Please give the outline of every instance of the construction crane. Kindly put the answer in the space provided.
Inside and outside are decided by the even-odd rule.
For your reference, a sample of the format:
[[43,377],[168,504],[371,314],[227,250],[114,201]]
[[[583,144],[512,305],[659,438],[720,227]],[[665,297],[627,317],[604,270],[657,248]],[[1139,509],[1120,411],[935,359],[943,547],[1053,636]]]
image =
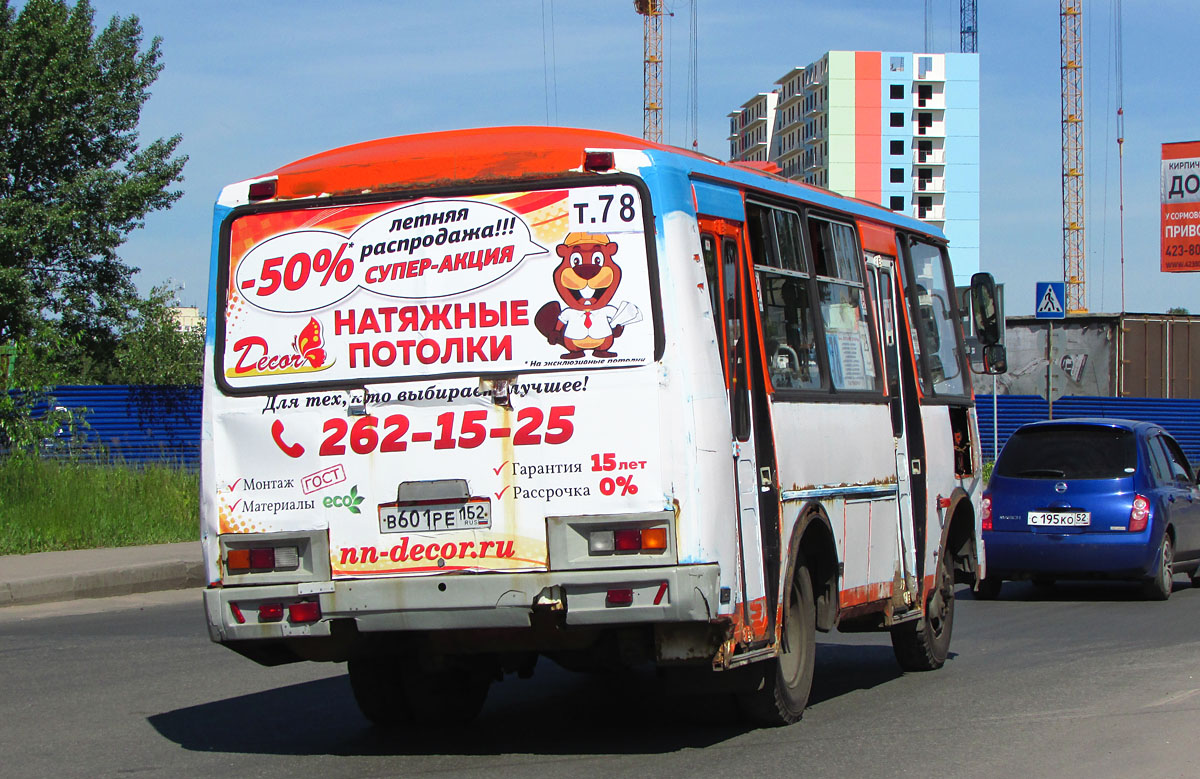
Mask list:
[[978,34],[976,0],[960,0],[960,52],[965,53],[977,53],[977,32]]
[[1063,269],[1066,292],[1066,308],[1068,313],[1087,313],[1087,298],[1085,246],[1084,177],[1084,132],[1082,27],[1081,23],[1083,0],[1060,0],[1061,46],[1062,126]]
[[644,119],[643,136],[647,141],[662,142],[662,66],[663,62],[662,49],[663,41],[662,28],[663,0],[634,0],[635,10],[644,17]]

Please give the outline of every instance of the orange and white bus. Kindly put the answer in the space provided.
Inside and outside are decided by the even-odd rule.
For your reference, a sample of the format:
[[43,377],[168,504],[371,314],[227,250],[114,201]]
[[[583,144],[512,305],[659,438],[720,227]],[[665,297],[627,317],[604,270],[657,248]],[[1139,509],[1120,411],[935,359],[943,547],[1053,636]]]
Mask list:
[[[937,669],[948,656],[956,582],[976,583],[984,569],[978,514],[982,462],[947,243],[937,229],[908,217],[752,169],[619,134],[560,128],[493,128],[382,139],[321,153],[224,189],[216,205],[205,381],[201,504],[211,638],[261,663],[348,661],[351,686],[364,715],[378,723],[466,719],[478,712],[491,683],[512,672],[527,674],[541,655],[574,669],[644,661],[731,683],[754,719],[780,725],[800,718],[809,696],[817,630],[889,630],[900,663],[908,669]],[[972,286],[980,312],[992,311],[990,277],[980,273]],[[996,333],[995,315],[978,315],[978,333]],[[993,365],[1002,364],[1002,349],[985,339]]]

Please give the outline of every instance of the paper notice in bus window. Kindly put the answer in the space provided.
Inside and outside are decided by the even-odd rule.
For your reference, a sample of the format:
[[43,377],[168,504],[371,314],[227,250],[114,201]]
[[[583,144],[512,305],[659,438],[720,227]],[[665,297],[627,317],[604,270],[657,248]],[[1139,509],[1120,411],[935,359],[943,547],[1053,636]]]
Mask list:
[[606,185],[246,214],[235,219],[230,228],[221,376],[229,386],[252,388],[285,384],[359,381],[639,365],[653,360],[653,315],[641,195],[630,185]]
[[827,333],[826,338],[830,359],[833,384],[837,389],[854,390],[873,390],[873,383],[867,376],[861,338],[857,332]]

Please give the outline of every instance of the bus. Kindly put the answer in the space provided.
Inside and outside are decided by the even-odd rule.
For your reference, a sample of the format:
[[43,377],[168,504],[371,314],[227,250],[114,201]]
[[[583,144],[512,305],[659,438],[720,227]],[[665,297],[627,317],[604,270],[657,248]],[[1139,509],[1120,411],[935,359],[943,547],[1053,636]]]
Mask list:
[[[887,631],[904,669],[935,670],[946,660],[953,626],[955,583],[978,583],[985,565],[980,528],[981,454],[959,307],[944,235],[926,222],[778,177],[769,171],[601,130],[516,127],[461,130],[382,139],[323,152],[223,189],[215,207],[203,411],[201,502],[207,624],[212,639],[265,666],[298,661],[346,662],[353,695],[365,717],[379,725],[468,721],[479,712],[491,684],[510,674],[528,677],[541,656],[578,671],[651,664],[697,685],[733,690],[749,718],[770,726],[796,722],[809,700],[817,631]],[[981,371],[1002,370],[991,276],[977,273],[971,288],[976,330],[987,356]]]

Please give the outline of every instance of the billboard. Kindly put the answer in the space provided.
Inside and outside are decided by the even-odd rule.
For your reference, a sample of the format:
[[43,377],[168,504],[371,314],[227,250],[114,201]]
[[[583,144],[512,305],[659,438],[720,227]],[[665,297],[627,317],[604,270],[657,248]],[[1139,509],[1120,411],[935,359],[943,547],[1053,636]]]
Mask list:
[[1200,271],[1200,141],[1162,143],[1161,178],[1161,271],[1166,272]]

